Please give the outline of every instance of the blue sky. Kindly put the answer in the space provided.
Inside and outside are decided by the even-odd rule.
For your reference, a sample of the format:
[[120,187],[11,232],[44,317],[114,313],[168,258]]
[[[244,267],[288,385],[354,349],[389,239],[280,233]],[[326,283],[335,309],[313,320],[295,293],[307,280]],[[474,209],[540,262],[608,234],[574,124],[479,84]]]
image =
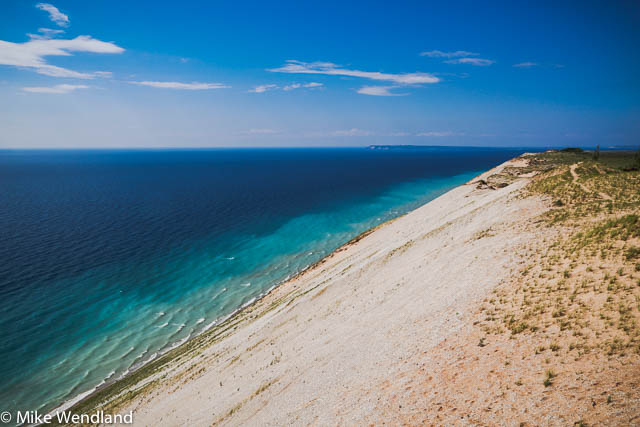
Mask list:
[[251,2],[217,1],[145,2],[56,0],[50,3],[4,0],[0,7],[0,148],[80,147],[355,146],[374,144],[472,145],[479,146],[615,146],[640,144],[640,4],[636,1],[535,2],[536,7],[514,2],[453,1],[449,2]]

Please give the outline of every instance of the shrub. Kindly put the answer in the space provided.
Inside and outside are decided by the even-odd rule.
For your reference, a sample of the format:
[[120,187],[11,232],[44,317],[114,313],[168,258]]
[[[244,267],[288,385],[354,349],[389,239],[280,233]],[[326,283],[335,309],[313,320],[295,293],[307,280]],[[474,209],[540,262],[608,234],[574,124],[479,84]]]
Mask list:
[[543,385],[546,387],[553,385],[553,381],[554,379],[557,375],[551,370],[547,370],[545,380],[543,381]]
[[[634,260],[640,257],[640,247],[637,247],[633,246],[626,250],[625,254],[626,260],[630,261]],[[638,270],[638,265],[636,265],[636,270]]]

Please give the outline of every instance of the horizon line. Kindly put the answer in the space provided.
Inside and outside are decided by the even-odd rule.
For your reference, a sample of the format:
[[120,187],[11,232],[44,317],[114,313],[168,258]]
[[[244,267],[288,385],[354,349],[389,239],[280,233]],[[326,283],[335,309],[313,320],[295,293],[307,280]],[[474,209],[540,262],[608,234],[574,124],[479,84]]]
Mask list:
[[[431,145],[409,144],[368,144],[366,145],[356,145],[344,146],[338,145],[316,146],[281,146],[277,145],[269,146],[185,146],[153,147],[143,146],[121,147],[6,147],[0,147],[0,151],[115,151],[152,151],[169,150],[173,151],[184,150],[225,150],[274,149],[357,149],[375,147],[381,147],[400,148],[404,147],[427,148],[460,148],[479,149],[483,148],[504,149],[555,149],[570,148],[595,149],[596,145],[542,145],[538,146],[534,145],[520,146],[496,145]],[[640,148],[640,144],[632,144],[628,145],[615,145],[600,147],[601,150],[614,149],[635,149]]]

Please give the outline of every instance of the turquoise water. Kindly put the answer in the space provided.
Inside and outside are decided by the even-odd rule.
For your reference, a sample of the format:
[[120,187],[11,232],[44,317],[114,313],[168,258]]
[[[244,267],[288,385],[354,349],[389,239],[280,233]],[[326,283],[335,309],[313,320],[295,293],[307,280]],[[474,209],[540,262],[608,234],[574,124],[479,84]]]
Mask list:
[[[1,315],[3,337],[0,403],[10,410],[47,410],[119,377],[206,329],[367,229],[414,209],[515,154],[507,150],[468,153],[461,167],[460,153],[379,154],[353,150],[286,152],[275,157],[259,152],[254,159],[244,150],[216,152],[190,154],[130,155],[80,153],[75,159],[53,154],[4,155],[3,163],[18,166],[4,177],[2,191],[13,210],[0,214],[0,224],[4,229],[0,255],[9,262],[0,270],[3,298]],[[222,194],[215,186],[228,185],[247,167],[253,167],[253,179]],[[286,175],[273,163],[288,155]],[[316,177],[319,170],[333,175],[329,178]],[[55,186],[42,188],[44,180],[51,182],[53,176]],[[379,178],[384,174],[395,174],[395,179]],[[282,187],[286,179],[298,181]]]

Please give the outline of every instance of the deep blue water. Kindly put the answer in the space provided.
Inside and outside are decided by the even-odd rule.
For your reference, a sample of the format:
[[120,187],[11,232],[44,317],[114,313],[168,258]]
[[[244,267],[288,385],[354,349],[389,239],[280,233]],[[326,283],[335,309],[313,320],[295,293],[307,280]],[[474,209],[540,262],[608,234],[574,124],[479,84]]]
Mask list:
[[522,152],[510,149],[471,149],[437,148],[414,150],[375,150],[355,149],[268,149],[165,151],[0,151],[0,407],[4,410],[48,410],[91,389],[107,379],[113,380],[157,354],[194,335],[370,227],[407,212],[497,164]]

